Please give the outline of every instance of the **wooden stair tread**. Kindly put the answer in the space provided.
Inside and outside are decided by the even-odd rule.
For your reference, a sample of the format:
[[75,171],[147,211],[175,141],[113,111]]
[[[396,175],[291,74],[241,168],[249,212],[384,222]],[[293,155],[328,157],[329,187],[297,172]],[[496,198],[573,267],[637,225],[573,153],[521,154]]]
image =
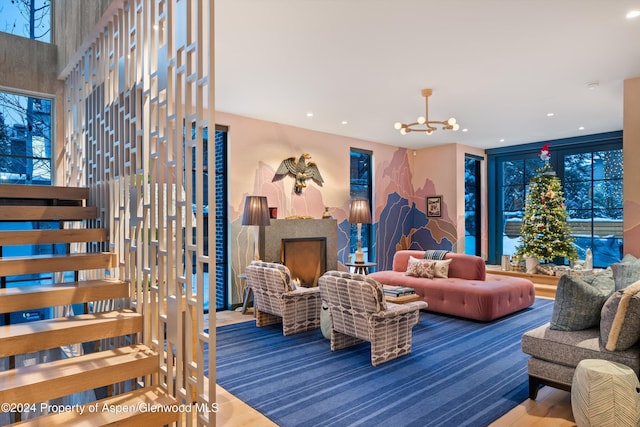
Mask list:
[[5,276],[55,272],[114,268],[118,261],[115,253],[107,252],[98,252],[96,253],[55,254],[49,255],[41,255],[10,257],[0,259],[0,272]]
[[[39,427],[60,426],[71,427],[94,426],[127,426],[136,427],[146,425],[162,425],[177,422],[180,415],[175,409],[178,405],[176,399],[169,395],[159,386],[143,388],[90,403],[82,406],[83,410],[78,410],[46,415],[19,423],[13,424],[11,426],[32,427]],[[144,413],[140,411],[115,413],[115,411],[105,411],[105,406],[109,408],[132,408],[136,409],[149,407],[158,408],[170,407],[169,411],[148,412]],[[98,412],[90,412],[89,407],[97,405]]]
[[14,369],[0,372],[0,402],[11,402],[37,403],[100,387],[143,376],[157,372],[159,364],[158,355],[147,347],[140,344],[131,346],[118,348]]
[[95,219],[97,216],[97,207],[69,206],[33,206],[11,205],[0,205],[0,221],[49,221],[66,220],[71,221],[89,219]]
[[116,279],[99,279],[55,284],[50,286],[25,286],[0,289],[0,312],[7,313],[38,308],[59,306],[70,304],[129,297],[129,284]]
[[59,243],[99,242],[105,242],[107,239],[107,233],[106,229],[94,228],[88,229],[65,229],[43,230],[20,230],[0,231],[0,246],[9,245],[19,245],[36,244]]
[[0,184],[0,198],[35,199],[60,200],[86,200],[89,196],[89,189],[85,187],[64,187],[56,186],[34,185],[4,184]]
[[82,343],[105,338],[122,336],[142,331],[142,315],[130,310],[119,310],[107,312],[84,314],[68,317],[63,317],[10,325],[0,326],[0,357],[20,354],[49,349],[70,344]]

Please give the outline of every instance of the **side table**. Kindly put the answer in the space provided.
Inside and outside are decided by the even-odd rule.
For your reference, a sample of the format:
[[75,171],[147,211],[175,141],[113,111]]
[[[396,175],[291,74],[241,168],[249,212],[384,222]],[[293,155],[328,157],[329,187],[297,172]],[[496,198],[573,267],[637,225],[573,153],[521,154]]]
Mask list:
[[608,424],[615,420],[616,425],[623,425],[636,426],[640,425],[640,396],[637,391],[640,385],[638,378],[633,370],[625,365],[600,359],[583,359],[576,367],[572,381],[571,394],[572,413],[578,426],[596,426]]
[[421,299],[419,295],[417,294],[409,294],[405,295],[394,297],[393,296],[385,295],[385,300],[392,303],[399,304],[405,304],[411,302],[420,301]]
[[378,264],[371,262],[357,263],[353,263],[349,262],[344,265],[350,268],[354,268],[354,273],[356,274],[360,274],[365,275],[369,274],[369,268],[373,268]]

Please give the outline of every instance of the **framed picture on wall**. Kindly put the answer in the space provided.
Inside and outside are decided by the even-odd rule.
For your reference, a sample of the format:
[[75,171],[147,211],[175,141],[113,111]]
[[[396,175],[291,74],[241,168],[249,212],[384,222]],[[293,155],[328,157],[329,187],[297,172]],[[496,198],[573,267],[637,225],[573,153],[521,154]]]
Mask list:
[[426,201],[426,208],[427,217],[441,217],[442,213],[442,196],[427,196]]

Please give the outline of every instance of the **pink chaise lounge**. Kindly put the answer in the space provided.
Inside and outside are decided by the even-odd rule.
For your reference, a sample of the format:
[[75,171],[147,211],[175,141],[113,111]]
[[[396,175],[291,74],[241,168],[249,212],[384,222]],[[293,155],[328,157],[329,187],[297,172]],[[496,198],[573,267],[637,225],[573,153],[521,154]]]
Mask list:
[[487,274],[484,260],[480,257],[448,252],[443,259],[451,259],[447,278],[438,278],[430,279],[405,275],[410,255],[416,258],[423,258],[425,252],[416,250],[400,250],[394,255],[393,270],[372,273],[368,276],[384,284],[414,288],[417,294],[428,303],[428,310],[482,321],[490,321],[526,308],[534,304],[535,292],[533,283],[527,279],[495,274]]

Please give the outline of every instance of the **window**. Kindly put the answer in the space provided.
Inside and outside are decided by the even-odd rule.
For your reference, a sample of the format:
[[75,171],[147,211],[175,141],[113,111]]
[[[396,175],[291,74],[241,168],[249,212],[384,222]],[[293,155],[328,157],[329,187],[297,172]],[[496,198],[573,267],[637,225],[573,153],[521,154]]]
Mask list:
[[586,248],[592,248],[595,266],[604,267],[619,261],[622,255],[623,213],[622,149],[614,149],[581,153],[564,156],[564,191],[566,199],[566,206],[578,248],[580,258],[584,260]]
[[215,191],[215,199],[216,252],[215,263],[216,267],[216,310],[222,310],[226,309],[228,303],[227,286],[228,257],[227,244],[228,240],[227,233],[227,219],[228,215],[227,208],[227,143],[228,128],[216,126],[215,139],[215,182],[216,186]]
[[[228,127],[216,126],[215,135],[215,164],[214,168],[215,180],[215,250],[216,297],[215,306],[216,310],[225,310],[228,304],[227,281],[228,262],[226,249],[227,245],[227,163],[226,159]],[[197,187],[195,162],[197,161],[194,148],[192,171],[193,195],[193,201],[194,207],[198,191],[202,194],[205,207],[205,217],[212,213],[208,197],[208,180],[207,176],[210,170],[207,163],[208,155],[208,133],[204,135],[205,143],[203,157],[205,176],[202,190]],[[204,243],[204,254],[208,256],[208,241],[209,235],[208,222],[205,218]],[[210,309],[209,301],[204,301],[205,313]],[[192,132],[194,132],[195,126],[192,126]]]
[[[622,131],[553,141],[550,142],[551,164],[561,181],[570,225],[578,251],[580,259],[584,259],[586,250],[590,248],[593,252],[595,267],[605,267],[621,259],[623,242],[622,229],[623,202],[622,183],[623,155],[622,148]],[[501,254],[512,255],[519,242],[521,221],[525,205],[526,193],[529,182],[544,162],[538,157],[543,142],[524,145],[487,150],[488,157],[489,205],[498,208],[489,214],[489,263],[498,263]]]
[[480,174],[482,157],[466,154],[465,157],[465,254],[481,256],[481,235],[480,231],[481,221],[481,204],[480,202],[481,178]]
[[11,1],[2,1],[0,7],[0,31],[23,37],[41,41],[47,43],[51,41],[51,0],[13,0]]
[[[372,153],[369,151],[352,148],[350,152],[350,199],[364,199],[368,200],[370,209],[372,208],[372,184],[371,165]],[[374,252],[372,249],[374,246],[372,228],[372,224],[362,224],[361,229],[361,243],[364,256],[365,262],[374,262]],[[349,253],[355,253],[357,249],[357,224],[351,224],[350,231],[350,242]]]
[[[28,96],[9,92],[0,92],[0,182],[5,184],[52,185],[51,126],[52,100]],[[63,244],[40,244],[38,245],[21,245],[0,247],[0,253],[4,256],[31,256],[67,253],[68,247]],[[0,288],[6,288],[35,285],[51,285],[54,281],[54,274],[42,274],[10,276],[0,278]],[[0,324],[12,324],[44,319],[52,316],[50,307],[22,312],[6,313],[0,319]],[[28,222],[0,222],[0,230],[58,229],[61,223],[55,221],[30,221]],[[64,280],[73,280],[73,272],[66,272]]]
[[51,185],[52,175],[51,146],[52,100],[33,97],[7,92],[0,92],[0,182],[9,183]]

